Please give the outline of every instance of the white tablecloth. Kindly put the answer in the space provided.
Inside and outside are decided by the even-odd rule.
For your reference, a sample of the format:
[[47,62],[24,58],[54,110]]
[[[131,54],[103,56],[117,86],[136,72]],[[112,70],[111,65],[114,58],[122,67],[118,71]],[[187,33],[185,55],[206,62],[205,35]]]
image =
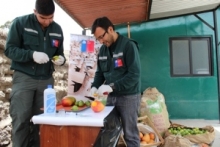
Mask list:
[[114,106],[106,106],[104,110],[98,113],[92,112],[94,111],[90,108],[87,109],[83,111],[77,113],[73,112],[66,112],[65,114],[61,113],[57,113],[53,115],[48,115],[42,114],[33,116],[32,119],[33,123],[36,124],[46,124],[50,125],[67,126],[90,126],[99,127],[103,127],[104,124],[103,123],[105,117],[113,110]]

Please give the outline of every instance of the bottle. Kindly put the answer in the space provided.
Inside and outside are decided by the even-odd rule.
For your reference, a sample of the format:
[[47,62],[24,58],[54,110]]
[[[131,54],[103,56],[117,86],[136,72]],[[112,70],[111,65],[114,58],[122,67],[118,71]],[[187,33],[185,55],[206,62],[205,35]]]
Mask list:
[[56,112],[56,93],[54,89],[53,90],[52,85],[48,85],[47,87],[48,88],[44,90],[44,114],[55,114]]

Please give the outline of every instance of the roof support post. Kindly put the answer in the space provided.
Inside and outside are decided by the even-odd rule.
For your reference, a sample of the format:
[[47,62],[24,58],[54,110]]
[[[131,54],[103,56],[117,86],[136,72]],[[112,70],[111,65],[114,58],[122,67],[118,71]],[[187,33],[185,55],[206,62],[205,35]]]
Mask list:
[[130,26],[128,21],[127,25],[128,31],[128,38],[130,38]]
[[86,35],[86,29],[83,29],[82,31],[82,35]]
[[217,9],[213,11],[214,28],[215,39],[216,53],[217,73],[217,80],[218,96],[218,101],[219,113],[218,111],[219,117],[219,124],[220,122],[220,85],[219,87],[220,83],[220,77],[219,79],[220,75],[220,66],[219,68],[220,64],[220,60],[219,57],[220,59],[219,50],[219,44],[218,35],[218,31],[217,16]]

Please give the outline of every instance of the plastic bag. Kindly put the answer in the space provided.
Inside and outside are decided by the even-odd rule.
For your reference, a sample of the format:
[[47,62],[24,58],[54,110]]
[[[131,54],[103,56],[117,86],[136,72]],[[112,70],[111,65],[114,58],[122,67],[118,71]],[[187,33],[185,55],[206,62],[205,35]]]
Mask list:
[[115,147],[118,141],[120,134],[122,130],[122,126],[118,112],[117,111],[115,107],[110,113],[104,120],[104,127],[102,127],[97,137],[93,147]]

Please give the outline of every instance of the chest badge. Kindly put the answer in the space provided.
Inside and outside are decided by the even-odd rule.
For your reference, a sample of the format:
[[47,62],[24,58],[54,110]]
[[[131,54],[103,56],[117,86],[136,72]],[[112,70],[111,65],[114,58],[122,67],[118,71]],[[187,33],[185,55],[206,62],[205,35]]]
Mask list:
[[120,59],[116,59],[115,62],[115,68],[120,67],[124,66],[123,65],[122,59],[118,58]]
[[52,42],[52,46],[55,47],[59,47],[59,40],[57,40],[53,39]]

